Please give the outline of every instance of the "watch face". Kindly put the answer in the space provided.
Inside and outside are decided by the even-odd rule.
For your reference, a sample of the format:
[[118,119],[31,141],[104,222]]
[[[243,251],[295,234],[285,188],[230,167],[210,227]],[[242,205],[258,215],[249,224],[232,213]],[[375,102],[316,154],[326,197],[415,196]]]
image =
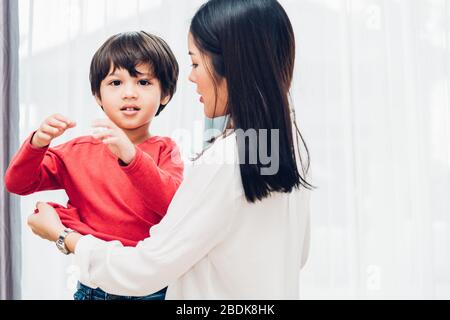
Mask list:
[[68,254],[68,251],[65,246],[64,241],[64,240],[60,238],[56,241],[56,245],[59,250],[65,254]]
[[65,245],[65,238],[69,233],[73,232],[73,230],[69,228],[66,228],[60,235],[56,242],[56,245],[59,250],[63,253],[67,255],[70,253],[70,252]]

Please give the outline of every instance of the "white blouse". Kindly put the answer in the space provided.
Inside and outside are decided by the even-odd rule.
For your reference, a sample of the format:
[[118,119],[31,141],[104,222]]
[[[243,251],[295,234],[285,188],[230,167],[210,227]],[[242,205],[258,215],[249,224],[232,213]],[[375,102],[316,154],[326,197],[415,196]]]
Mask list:
[[245,198],[239,168],[236,135],[232,134],[216,142],[196,161],[175,195],[166,215],[159,224],[150,229],[151,237],[139,242],[136,247],[123,247],[119,241],[107,242],[87,235],[80,239],[75,250],[75,260],[80,270],[80,282],[93,288],[99,287],[105,291],[113,294],[135,296],[145,296],[168,286],[166,299],[299,299],[299,273],[307,258],[310,238],[309,207],[310,192],[303,187],[289,194],[277,193],[254,204],[249,204]]

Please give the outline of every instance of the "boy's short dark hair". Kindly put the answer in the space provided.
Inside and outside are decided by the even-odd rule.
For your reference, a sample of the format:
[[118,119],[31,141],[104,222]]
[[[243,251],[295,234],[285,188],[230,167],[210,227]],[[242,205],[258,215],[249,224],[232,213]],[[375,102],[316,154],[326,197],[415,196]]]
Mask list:
[[[115,68],[122,68],[127,70],[131,76],[135,77],[139,74],[135,68],[138,64],[148,63],[155,78],[159,80],[163,97],[169,96],[172,98],[176,90],[176,86],[179,73],[179,67],[176,58],[167,43],[159,37],[142,31],[137,32],[126,32],[117,34],[112,36],[97,50],[92,59],[90,67],[90,81],[92,94],[100,98],[100,88],[101,82],[105,79],[109,72],[112,64]],[[160,105],[156,115],[157,115],[164,109],[165,105]]]

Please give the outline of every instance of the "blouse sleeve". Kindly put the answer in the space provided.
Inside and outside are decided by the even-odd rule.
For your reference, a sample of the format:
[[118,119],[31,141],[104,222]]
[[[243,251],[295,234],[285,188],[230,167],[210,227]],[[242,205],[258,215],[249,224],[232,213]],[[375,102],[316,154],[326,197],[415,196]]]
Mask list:
[[106,242],[90,236],[85,236],[80,239],[75,250],[76,262],[80,269],[80,281],[85,284],[94,288],[99,287],[107,292],[120,295],[143,296],[158,291],[172,283],[208,254],[211,249],[225,239],[239,209],[238,207],[241,202],[238,198],[243,197],[243,192],[238,165],[224,160],[222,155],[205,158],[206,162],[194,166],[189,175],[181,185],[169,207],[167,214],[158,225],[152,227],[150,231],[151,237],[139,242],[136,247],[123,247],[119,241]]

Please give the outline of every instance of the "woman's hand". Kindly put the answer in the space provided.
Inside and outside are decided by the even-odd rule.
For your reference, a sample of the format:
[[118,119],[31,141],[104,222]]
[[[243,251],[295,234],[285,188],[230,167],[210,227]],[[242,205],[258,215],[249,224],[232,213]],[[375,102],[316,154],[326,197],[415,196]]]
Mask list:
[[38,211],[38,212],[33,214],[29,216],[27,222],[33,233],[44,239],[52,241],[56,241],[61,233],[65,228],[60,219],[55,209],[51,206],[46,203],[42,202],[38,202],[36,206]]
[[93,137],[100,140],[107,145],[111,152],[117,156],[121,160],[126,164],[131,163],[135,156],[136,152],[134,144],[130,140],[126,134],[116,125],[112,121],[108,119],[99,119],[94,121],[92,126],[95,128],[105,128],[106,130],[101,131],[93,133]]

